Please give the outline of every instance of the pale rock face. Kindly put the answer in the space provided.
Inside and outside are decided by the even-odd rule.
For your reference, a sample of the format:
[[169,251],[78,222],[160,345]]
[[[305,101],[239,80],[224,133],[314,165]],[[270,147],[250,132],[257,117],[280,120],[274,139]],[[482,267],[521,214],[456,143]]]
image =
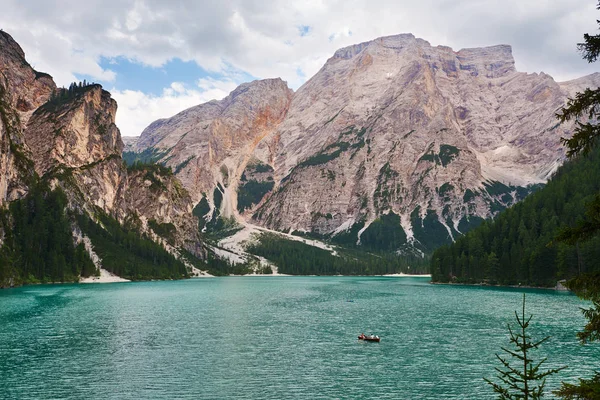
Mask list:
[[23,178],[31,173],[25,161],[28,150],[24,147],[23,130],[24,125],[33,111],[47,100],[55,87],[54,83],[49,75],[34,71],[26,61],[21,47],[6,33],[0,30],[0,174],[0,206],[6,201],[11,201],[22,197],[28,190]]
[[[79,90],[77,94],[61,102],[47,102],[56,87],[51,76],[35,72],[26,61],[22,50],[7,33],[0,31],[0,123],[0,204],[22,197],[27,191],[28,179],[34,173],[49,178],[52,187],[61,186],[69,200],[69,207],[80,212],[86,212],[93,218],[101,210],[121,221],[141,221],[140,228],[165,245],[169,251],[181,246],[202,257],[202,244],[198,235],[197,218],[191,215],[193,207],[192,199],[176,177],[145,170],[128,172],[121,155],[124,147],[115,119],[118,103],[99,85],[92,85]],[[172,224],[176,232],[169,238],[160,238],[153,233],[149,221],[158,224]],[[159,186],[145,185],[145,179],[152,179]],[[74,238],[77,230],[74,226]]]
[[139,138],[140,137],[134,136],[122,136],[122,141],[124,146],[123,148],[123,152],[130,152],[135,150],[135,147]]
[[[498,201],[503,206],[511,204],[515,199],[496,199],[485,190],[484,182],[496,181],[516,186],[545,182],[564,158],[560,137],[569,136],[573,125],[558,125],[555,114],[573,92],[599,83],[597,74],[566,84],[559,84],[546,74],[526,74],[515,71],[510,47],[503,45],[480,49],[465,49],[455,52],[447,47],[432,47],[425,41],[409,35],[396,35],[338,50],[322,69],[295,93],[286,118],[273,136],[277,143],[275,169],[281,185],[254,217],[261,223],[275,229],[314,231],[325,235],[359,220],[368,223],[383,214],[393,212],[400,215],[403,227],[410,240],[415,222],[422,225],[427,210],[435,211],[440,224],[455,236],[464,217],[488,217],[494,213],[489,204]],[[336,156],[324,162],[310,158],[319,153]],[[466,201],[467,190],[478,194]],[[414,212],[420,214],[420,222],[410,215]]]
[[50,104],[45,105],[37,109],[30,118],[25,133],[26,140],[36,162],[36,171],[41,175],[60,165],[69,168],[80,168],[95,162],[111,157],[120,157],[123,146],[118,129],[114,123],[117,107],[116,101],[105,91],[96,84],[67,104],[54,107]]
[[[319,72],[293,94],[279,80],[276,90],[257,90],[250,101],[240,101],[250,86],[273,85],[273,80],[244,84],[221,102],[210,102],[187,110],[170,119],[156,121],[145,130],[136,145],[136,151],[151,151],[174,169],[196,202],[205,194],[210,202],[217,182],[223,195],[221,214],[252,218],[254,223],[282,231],[307,231],[325,235],[340,234],[354,227],[363,227],[356,236],[356,242],[374,220],[391,213],[397,214],[409,241],[433,223],[451,238],[465,230],[471,217],[486,218],[523,197],[527,191],[518,188],[545,182],[565,158],[560,138],[571,135],[572,124],[559,125],[554,115],[575,92],[600,85],[600,73],[559,84],[546,74],[527,74],[516,71],[510,45],[456,51],[444,46],[434,47],[408,33],[378,39],[338,50]],[[261,201],[242,216],[234,211],[240,178],[250,159],[259,160],[272,168],[275,186]],[[268,104],[272,115],[264,129],[249,129],[256,117],[258,104]]]
[[228,217],[236,215],[237,198],[236,194],[237,184],[258,143],[277,128],[285,116],[293,93],[281,79],[270,79],[243,84],[222,101],[214,101],[188,109],[171,118],[156,121],[146,128],[135,145],[138,152],[150,149],[155,153],[157,158],[173,169],[189,191],[194,201],[198,202],[205,194],[212,193],[218,182],[224,190],[224,197],[222,215]]

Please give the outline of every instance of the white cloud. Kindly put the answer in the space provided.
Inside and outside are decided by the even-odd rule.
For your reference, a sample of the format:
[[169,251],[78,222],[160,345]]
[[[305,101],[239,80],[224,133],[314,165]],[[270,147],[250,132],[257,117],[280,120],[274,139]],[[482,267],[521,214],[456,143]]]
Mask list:
[[[101,57],[113,58],[120,57],[157,67],[174,58],[193,60],[206,70],[223,73],[232,68],[260,78],[282,77],[294,90],[314,74],[338,48],[387,35],[410,32],[436,45],[448,45],[455,49],[502,44],[512,44],[518,69],[527,72],[545,71],[559,80],[575,78],[598,70],[597,66],[587,64],[576,51],[576,44],[585,32],[597,33],[596,20],[599,14],[593,1],[554,0],[550,2],[541,0],[308,0],[294,2],[279,0],[86,0],[41,1],[3,0],[0,25],[18,41],[35,67],[54,76],[59,85],[69,84],[76,74],[87,74],[99,80],[112,81],[115,72],[101,68],[98,62]],[[114,96],[121,99],[120,122],[125,133],[137,132],[147,110],[134,108],[134,104],[162,105],[175,112],[212,92],[198,88],[178,92],[173,86],[157,98],[121,88]],[[311,26],[309,34],[301,37],[298,26]],[[173,82],[181,78],[172,76]]]
[[179,82],[174,82],[159,96],[148,95],[140,91],[111,89],[111,93],[118,104],[116,123],[120,129],[123,136],[137,136],[152,122],[158,119],[170,117],[190,107],[213,100],[219,100],[226,97],[237,85],[234,81],[228,80],[201,79],[196,87],[190,88]]

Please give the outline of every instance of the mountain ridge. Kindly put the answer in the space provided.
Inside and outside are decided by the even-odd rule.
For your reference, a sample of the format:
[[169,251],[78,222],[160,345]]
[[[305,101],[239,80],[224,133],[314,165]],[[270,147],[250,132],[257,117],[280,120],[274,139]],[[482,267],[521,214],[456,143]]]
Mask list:
[[[570,95],[588,85],[600,85],[600,73],[559,84],[547,74],[529,74],[516,71],[511,46],[503,45],[455,50],[445,46],[434,46],[407,33],[376,39],[337,50],[321,69],[294,93],[287,92],[289,104],[277,126],[265,135],[237,136],[227,149],[208,148],[194,129],[170,133],[172,141],[163,141],[154,124],[145,129],[136,145],[138,151],[154,152],[156,161],[172,167],[178,176],[204,174],[202,190],[183,180],[196,202],[206,198],[211,210],[206,219],[212,218],[216,203],[212,192],[219,191],[225,197],[219,208],[222,215],[285,232],[298,231],[330,236],[353,231],[356,244],[373,222],[386,215],[399,215],[401,228],[410,244],[422,242],[431,230],[451,241],[471,225],[513,204],[549,177],[563,161],[564,154],[558,138],[570,136],[572,125],[558,125],[554,115]],[[247,209],[235,211],[238,195],[247,188],[262,191],[254,195],[261,199]],[[190,157],[207,157],[214,163],[208,175],[197,162],[182,163]],[[199,120],[212,117],[197,106],[184,111]],[[176,139],[185,133],[187,153],[179,152]],[[243,87],[259,87],[262,81],[254,81]],[[219,107],[221,103],[213,101],[203,106]],[[219,134],[232,135],[223,130],[212,135],[214,141]],[[253,166],[269,170],[258,174]],[[251,177],[247,184],[240,176]],[[245,110],[239,107],[243,119]],[[265,97],[274,93],[265,91]]]

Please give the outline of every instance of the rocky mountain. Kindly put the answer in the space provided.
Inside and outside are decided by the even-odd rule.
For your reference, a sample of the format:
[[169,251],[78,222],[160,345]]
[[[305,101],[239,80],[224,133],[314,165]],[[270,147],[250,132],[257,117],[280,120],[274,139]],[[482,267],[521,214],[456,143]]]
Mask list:
[[280,79],[244,83],[222,101],[214,101],[185,110],[171,118],[151,123],[132,147],[137,155],[169,165],[202,209],[206,220],[214,219],[215,209],[223,216],[281,231],[306,233],[352,245],[359,243],[370,248],[397,250],[407,243],[427,252],[456,237],[480,221],[515,203],[547,180],[565,158],[559,138],[571,135],[572,125],[559,125],[554,115],[570,95],[587,87],[600,87],[600,73],[561,84],[545,73],[528,74],[516,71],[510,46],[504,45],[456,51],[444,46],[434,46],[407,33],[378,39],[338,50],[316,74],[293,94]]
[[[49,75],[35,71],[27,62],[22,50],[9,34],[0,31],[0,191],[0,204],[32,200],[29,195],[60,201],[61,195],[55,195],[42,188],[48,186],[54,193],[59,187],[67,199],[67,210],[47,210],[42,203],[34,203],[52,215],[41,222],[18,207],[11,205],[0,223],[0,265],[4,256],[7,260],[18,259],[22,244],[18,240],[29,241],[27,235],[36,234],[30,224],[50,224],[49,230],[64,230],[68,221],[74,244],[83,243],[90,257],[100,269],[106,264],[98,252],[112,258],[115,252],[124,251],[123,260],[127,259],[127,251],[121,248],[127,235],[130,249],[139,247],[137,254],[131,256],[134,263],[144,263],[148,255],[158,261],[160,255],[169,263],[168,257],[181,258],[181,251],[200,257],[205,256],[198,233],[198,221],[192,214],[194,204],[189,194],[178,179],[167,169],[154,165],[139,165],[128,169],[122,158],[123,143],[115,121],[117,102],[99,85],[73,85],[68,89],[58,89]],[[52,262],[57,272],[72,261],[68,245],[66,250],[47,250],[58,258]],[[130,270],[128,274],[136,273],[140,277],[158,277],[151,272]],[[20,231],[12,231],[20,226],[14,215],[22,216],[25,222]],[[186,272],[180,267],[175,275],[162,271],[162,277],[173,277]],[[83,226],[91,227],[90,232],[95,232],[97,241],[91,240]],[[19,275],[16,266],[6,279]],[[2,275],[7,270],[0,270],[0,287],[4,284]],[[188,261],[174,262],[181,266]]]

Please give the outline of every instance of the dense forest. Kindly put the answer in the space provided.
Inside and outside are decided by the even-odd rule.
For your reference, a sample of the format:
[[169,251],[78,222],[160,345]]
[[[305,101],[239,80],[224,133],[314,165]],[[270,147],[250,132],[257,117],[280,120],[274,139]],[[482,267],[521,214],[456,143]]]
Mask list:
[[246,250],[251,253],[265,258],[278,266],[278,272],[285,274],[303,275],[379,275],[397,273],[421,273],[426,271],[428,267],[419,257],[409,256],[400,256],[394,253],[369,253],[359,250],[337,247],[335,249],[338,255],[334,255],[329,251],[306,244],[299,241],[290,240],[276,234],[262,234],[258,242],[248,246]]
[[80,276],[86,277],[97,273],[96,269],[82,244],[74,245],[70,217],[67,212],[67,198],[60,188],[51,190],[44,181],[33,186],[27,196],[11,203],[9,207],[0,211],[0,228],[4,236],[4,243],[0,250],[0,287],[41,282],[61,282],[78,281]]
[[89,217],[82,215],[77,215],[77,221],[80,228],[90,239],[94,246],[94,250],[102,260],[103,268],[121,277],[132,280],[165,279],[179,279],[188,277],[188,271],[184,264],[169,253],[160,245],[139,232],[136,226],[131,222],[122,225],[108,215],[98,212],[97,216],[101,225],[93,221]]
[[440,247],[434,254],[431,261],[432,280],[438,282],[460,282],[469,283],[488,282],[492,284],[511,285],[554,286],[558,280],[571,278],[576,274],[600,269],[600,237],[596,236],[590,240],[572,246],[555,240],[562,227],[574,225],[585,216],[586,206],[600,192],[600,147],[587,155],[583,155],[563,165],[545,187],[501,214],[492,221],[486,221],[479,227],[460,237],[453,245]]

